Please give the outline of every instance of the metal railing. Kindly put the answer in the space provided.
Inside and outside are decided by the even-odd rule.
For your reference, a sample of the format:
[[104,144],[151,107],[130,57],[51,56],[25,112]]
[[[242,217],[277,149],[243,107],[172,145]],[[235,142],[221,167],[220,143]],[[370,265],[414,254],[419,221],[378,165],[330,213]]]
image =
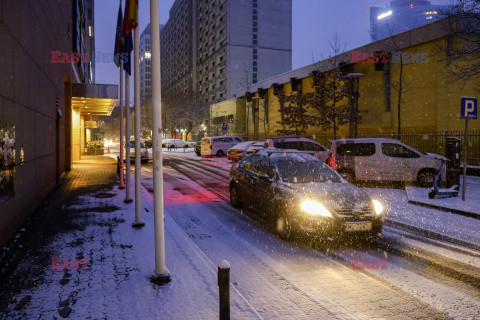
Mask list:
[[[437,153],[435,154],[445,155],[445,137],[454,137],[460,139],[462,142],[462,155],[464,151],[464,131],[457,130],[455,131],[431,132],[424,132],[411,134],[409,133],[399,135],[396,133],[370,134],[358,134],[357,138],[385,138],[396,139],[422,152]],[[480,166],[480,130],[469,130],[468,135],[468,148],[467,163],[470,165]],[[329,148],[331,145],[331,141],[334,140],[334,136],[330,134],[316,135],[314,140]],[[336,139],[346,139],[348,136],[337,135]]]

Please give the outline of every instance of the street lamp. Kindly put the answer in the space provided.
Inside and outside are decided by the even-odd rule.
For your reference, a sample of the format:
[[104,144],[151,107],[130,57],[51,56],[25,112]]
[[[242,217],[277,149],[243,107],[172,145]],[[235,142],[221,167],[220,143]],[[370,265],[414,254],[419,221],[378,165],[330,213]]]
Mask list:
[[[353,80],[352,81],[353,86],[352,91],[352,99],[351,99],[349,116],[350,124],[350,138],[357,137],[358,131],[358,117],[359,109],[358,111],[359,91],[359,79],[365,75],[361,73],[350,73],[345,76],[345,78]],[[353,134],[354,132],[354,136],[352,136]]]

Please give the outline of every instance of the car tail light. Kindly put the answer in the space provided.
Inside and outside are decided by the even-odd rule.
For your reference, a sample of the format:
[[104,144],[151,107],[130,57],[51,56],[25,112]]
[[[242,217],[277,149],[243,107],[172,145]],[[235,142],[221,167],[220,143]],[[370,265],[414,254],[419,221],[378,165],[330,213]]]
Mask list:
[[330,153],[329,160],[329,165],[333,170],[337,170],[337,167],[335,163],[331,154]]

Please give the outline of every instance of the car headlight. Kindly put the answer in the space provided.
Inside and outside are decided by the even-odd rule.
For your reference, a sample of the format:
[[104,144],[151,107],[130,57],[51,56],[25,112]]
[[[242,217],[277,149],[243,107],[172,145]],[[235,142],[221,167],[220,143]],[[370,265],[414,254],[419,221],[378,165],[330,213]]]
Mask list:
[[378,215],[382,214],[383,210],[383,205],[377,200],[372,200],[374,206],[375,212]]
[[322,204],[314,200],[305,200],[301,203],[301,207],[303,211],[311,215],[317,216],[332,217],[332,216],[328,209],[323,206]]

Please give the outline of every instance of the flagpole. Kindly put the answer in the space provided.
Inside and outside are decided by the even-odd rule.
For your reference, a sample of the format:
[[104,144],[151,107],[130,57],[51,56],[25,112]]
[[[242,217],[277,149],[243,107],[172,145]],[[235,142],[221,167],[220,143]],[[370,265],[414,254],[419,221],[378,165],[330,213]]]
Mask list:
[[150,14],[151,48],[152,92],[153,122],[153,178],[154,200],[154,228],[155,250],[155,274],[152,278],[152,281],[165,283],[170,281],[170,274],[165,264],[165,245],[164,222],[163,178],[163,172],[161,134],[161,81],[160,48],[159,19],[159,0],[150,0]]
[[[140,127],[141,123],[140,112],[140,89],[139,48],[139,29],[138,27],[132,31],[134,31],[134,101],[135,133],[135,221],[132,227],[140,228],[146,224],[142,221],[141,206],[141,160]],[[148,155],[147,160],[148,162]]]
[[120,189],[124,189],[125,188],[124,179],[124,142],[123,144],[124,136],[124,132],[123,107],[123,102],[124,104],[123,95],[123,62],[121,62],[120,65],[120,147],[120,182]]
[[125,110],[126,114],[125,118],[126,125],[125,123],[126,135],[125,133],[126,159],[125,161],[126,165],[126,175],[125,179],[126,185],[126,189],[124,203],[130,203],[133,201],[131,197],[131,183],[130,179],[131,169],[131,163],[130,140],[130,115],[131,111],[130,104],[130,90],[129,85],[130,81],[130,77],[129,73],[125,70]]

